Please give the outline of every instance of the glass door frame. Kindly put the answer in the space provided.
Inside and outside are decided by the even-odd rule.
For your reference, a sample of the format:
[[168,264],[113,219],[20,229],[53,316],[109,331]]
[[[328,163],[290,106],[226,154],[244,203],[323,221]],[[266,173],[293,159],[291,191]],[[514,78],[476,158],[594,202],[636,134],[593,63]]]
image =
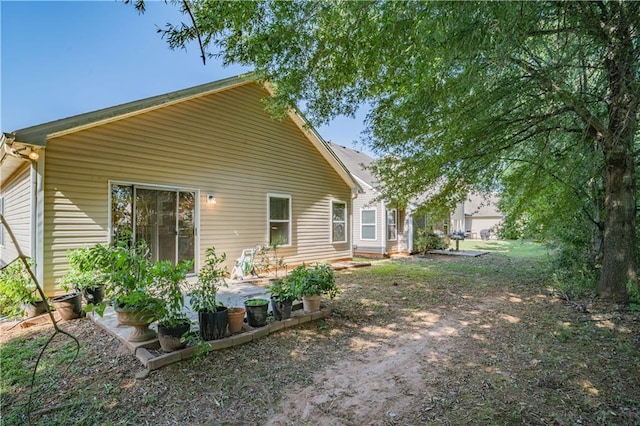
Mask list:
[[[137,189],[176,192],[176,214],[178,216],[177,206],[179,203],[179,192],[189,192],[194,193],[194,216],[193,220],[194,224],[194,249],[193,257],[194,262],[193,269],[194,273],[199,270],[199,256],[200,240],[199,236],[200,220],[200,190],[196,188],[140,183],[128,181],[110,180],[108,184],[108,239],[109,243],[113,243],[112,191],[113,185],[132,186],[132,198],[131,202],[132,216],[132,232],[135,239],[136,231],[136,219],[135,215],[136,203],[136,199],[135,194]],[[176,235],[176,261],[178,260],[179,254],[179,235]],[[178,229],[179,219],[176,215],[176,229]]]

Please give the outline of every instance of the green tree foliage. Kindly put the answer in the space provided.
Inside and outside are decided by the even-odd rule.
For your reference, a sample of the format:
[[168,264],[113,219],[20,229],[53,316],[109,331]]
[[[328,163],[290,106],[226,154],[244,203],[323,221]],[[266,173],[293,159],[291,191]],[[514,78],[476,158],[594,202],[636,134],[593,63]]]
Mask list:
[[221,57],[226,62],[254,66],[258,77],[273,82],[277,96],[268,102],[272,110],[280,113],[297,104],[306,104],[305,114],[316,125],[340,114],[352,115],[364,101],[373,107],[367,118],[367,141],[382,158],[374,169],[381,179],[383,196],[401,205],[430,190],[426,205],[451,206],[471,190],[504,190],[504,208],[513,221],[522,219],[564,244],[563,236],[586,233],[584,249],[592,253],[592,264],[602,263],[598,289],[601,297],[620,302],[627,301],[627,282],[637,284],[636,224],[637,220],[638,115],[640,86],[638,29],[640,25],[640,2],[399,2],[278,1],[228,2],[207,0],[179,3],[188,19],[186,24],[170,25],[163,31],[171,47],[184,47],[188,41],[199,40],[205,54]]

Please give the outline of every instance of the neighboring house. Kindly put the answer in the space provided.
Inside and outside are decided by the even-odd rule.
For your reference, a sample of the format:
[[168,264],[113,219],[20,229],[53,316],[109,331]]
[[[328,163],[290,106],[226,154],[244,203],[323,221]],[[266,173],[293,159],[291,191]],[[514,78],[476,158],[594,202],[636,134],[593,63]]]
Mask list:
[[504,216],[497,208],[497,203],[500,197],[496,194],[483,195],[481,194],[473,193],[468,195],[466,201],[458,204],[451,216],[451,231],[455,230],[464,231],[467,238],[477,239],[481,238],[481,231],[489,229],[495,238],[495,229],[502,223]]
[[376,188],[377,182],[375,178],[367,168],[375,160],[365,153],[330,142],[329,143],[332,149],[362,187],[363,192],[358,194],[353,201],[353,212],[352,235],[354,256],[380,257],[398,254],[408,254],[411,250],[411,224],[405,209],[400,209],[383,201],[377,201],[376,198],[380,195]]
[[[282,121],[274,120],[264,109],[263,98],[269,96],[269,88],[254,81],[248,76],[239,76],[3,134],[0,183],[0,205],[24,252],[35,260],[38,276],[49,296],[57,291],[56,281],[67,269],[67,250],[95,244],[111,242],[126,230],[131,230],[136,238],[148,241],[154,259],[195,259],[194,273],[199,269],[207,248],[212,246],[228,255],[226,265],[229,270],[242,250],[267,241],[281,241],[279,252],[289,265],[315,261],[335,261],[352,258],[352,244],[348,227],[352,213],[351,200],[360,187],[321,137],[296,112],[292,112]],[[0,259],[6,263],[16,256],[5,232],[0,243]]]

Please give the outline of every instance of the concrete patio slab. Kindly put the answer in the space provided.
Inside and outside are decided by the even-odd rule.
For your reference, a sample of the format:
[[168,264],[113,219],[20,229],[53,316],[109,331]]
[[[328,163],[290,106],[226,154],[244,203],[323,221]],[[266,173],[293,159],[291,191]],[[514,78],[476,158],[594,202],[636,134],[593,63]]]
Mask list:
[[488,254],[490,252],[486,251],[462,250],[431,250],[427,252],[430,254],[436,254],[454,256],[473,257],[477,257]]
[[[196,347],[192,346],[170,353],[162,353],[157,337],[144,342],[131,342],[127,340],[133,329],[132,327],[122,325],[118,323],[114,309],[108,306],[102,317],[92,313],[88,316],[99,326],[114,336],[133,353],[148,371],[192,357]],[[257,339],[265,337],[272,333],[307,322],[322,319],[328,317],[332,311],[324,305],[320,311],[310,313],[302,311],[300,302],[294,306],[291,318],[283,321],[275,321],[271,316],[266,326],[258,328],[254,328],[245,323],[242,332],[234,335],[229,334],[225,338],[209,342],[208,351],[217,350],[244,344]],[[247,282],[230,281],[227,287],[223,287],[218,291],[217,300],[229,307],[238,306],[244,306],[244,301],[253,298],[261,298],[270,299],[266,287]],[[193,311],[188,303],[188,297],[185,297],[186,311],[193,324],[191,328],[192,332],[198,332],[198,319],[197,312]],[[157,325],[155,322],[150,325],[150,329],[157,331]]]

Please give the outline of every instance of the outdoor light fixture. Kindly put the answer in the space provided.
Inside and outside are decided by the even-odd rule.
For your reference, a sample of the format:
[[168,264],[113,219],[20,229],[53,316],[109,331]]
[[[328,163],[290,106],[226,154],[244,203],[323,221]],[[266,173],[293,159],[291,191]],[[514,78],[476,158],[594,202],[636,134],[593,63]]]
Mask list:
[[207,203],[210,204],[216,204],[216,198],[214,193],[207,193]]
[[27,146],[20,148],[14,148],[11,150],[11,154],[18,157],[25,159],[29,159],[34,161],[38,160],[40,155],[38,151],[37,150]]
[[30,149],[29,152],[28,156],[31,160],[36,161],[38,160],[40,155],[39,154],[36,150]]

